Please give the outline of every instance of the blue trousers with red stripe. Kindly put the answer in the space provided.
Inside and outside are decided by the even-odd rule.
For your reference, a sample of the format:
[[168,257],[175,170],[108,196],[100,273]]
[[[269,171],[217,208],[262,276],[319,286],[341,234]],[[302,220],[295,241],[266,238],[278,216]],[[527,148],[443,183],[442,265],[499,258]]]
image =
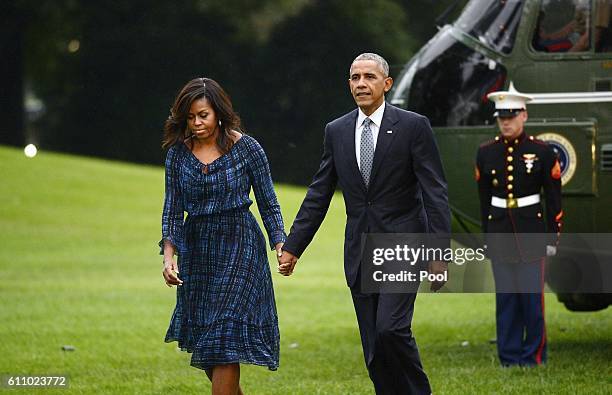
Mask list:
[[494,262],[493,269],[496,285],[496,308],[497,342],[498,353],[502,365],[538,365],[546,362],[546,332],[545,328],[543,282],[544,276],[543,261],[527,263],[515,263],[509,264]]

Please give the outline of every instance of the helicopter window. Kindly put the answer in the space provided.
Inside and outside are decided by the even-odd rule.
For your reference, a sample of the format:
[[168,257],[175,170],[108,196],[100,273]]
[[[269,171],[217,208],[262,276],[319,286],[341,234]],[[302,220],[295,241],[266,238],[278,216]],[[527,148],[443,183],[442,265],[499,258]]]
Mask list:
[[497,51],[504,53],[510,53],[513,48],[518,26],[520,19],[524,2],[520,0],[472,0],[465,8],[455,25],[457,27],[473,36],[486,45]]
[[460,42],[447,32],[442,34],[430,44],[418,59],[407,65],[391,98],[391,102],[403,108],[426,115],[434,127],[445,127],[494,124],[495,120],[493,116],[494,110],[493,103],[487,99],[487,94],[503,88],[506,81],[507,70],[500,64]]
[[544,0],[540,9],[532,42],[532,45],[535,50],[541,52],[582,52],[590,50],[590,28],[591,8],[589,0]]
[[594,27],[595,29],[594,34],[595,52],[612,52],[612,15],[611,11],[612,7],[612,0],[597,0],[594,19]]

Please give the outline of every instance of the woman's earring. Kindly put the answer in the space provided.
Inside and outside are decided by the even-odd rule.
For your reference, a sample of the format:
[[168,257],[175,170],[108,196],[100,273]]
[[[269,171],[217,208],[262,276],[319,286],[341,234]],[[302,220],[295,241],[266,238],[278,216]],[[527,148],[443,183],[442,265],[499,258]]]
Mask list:
[[221,120],[219,120],[218,123],[219,126],[221,126]]

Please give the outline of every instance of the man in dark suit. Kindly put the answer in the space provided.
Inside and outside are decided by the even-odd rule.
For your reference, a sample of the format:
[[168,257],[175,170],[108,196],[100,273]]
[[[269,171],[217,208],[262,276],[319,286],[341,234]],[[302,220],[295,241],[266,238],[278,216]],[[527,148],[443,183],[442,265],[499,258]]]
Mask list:
[[[416,293],[363,293],[360,286],[361,235],[365,233],[434,233],[447,236],[450,232],[450,213],[447,196],[447,187],[439,154],[429,122],[426,117],[385,104],[384,96],[393,85],[387,62],[377,54],[363,53],[354,60],[350,69],[349,87],[358,108],[328,124],[325,129],[324,146],[321,163],[293,224],[279,260],[279,273],[290,276],[298,259],[311,241],[324,219],[337,184],[341,187],[346,207],[347,221],[345,232],[344,265],[346,280],[351,292],[358,321],[366,365],[377,394],[430,394],[431,390],[428,379],[421,364],[417,347],[411,331],[411,322]],[[437,274],[446,274],[447,266],[446,262],[432,261],[429,265],[429,272]],[[432,282],[432,290],[437,291],[445,282]]]

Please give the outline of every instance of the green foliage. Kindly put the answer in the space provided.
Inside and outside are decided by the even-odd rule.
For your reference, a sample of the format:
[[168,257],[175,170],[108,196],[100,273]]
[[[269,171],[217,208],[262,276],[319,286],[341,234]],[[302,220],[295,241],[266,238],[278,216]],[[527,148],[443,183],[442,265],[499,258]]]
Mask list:
[[341,1],[332,0],[313,2],[292,18],[288,18],[276,28],[262,54],[257,59],[265,82],[260,85],[273,94],[261,94],[261,109],[252,120],[253,130],[263,133],[272,164],[283,164],[273,169],[283,181],[299,183],[309,180],[318,166],[324,125],[330,121],[355,107],[348,88],[348,70],[353,59],[362,52],[376,52],[382,54],[391,64],[402,61],[417,47],[405,28],[406,22],[403,10],[392,1],[355,1],[348,3]]
[[[211,389],[203,373],[189,366],[189,355],[176,350],[176,344],[162,343],[175,300],[174,289],[166,288],[161,277],[161,257],[157,255],[163,190],[163,169],[156,167],[141,166],[41,152],[35,159],[28,159],[18,150],[0,147],[3,179],[0,200],[0,298],[2,305],[0,312],[0,371],[4,374],[69,374],[71,394],[162,394],[208,393]],[[612,318],[609,311],[576,314],[566,311],[551,295],[547,295],[547,326],[549,342],[549,365],[532,369],[503,369],[498,366],[495,348],[488,340],[494,336],[494,295],[424,294],[418,297],[412,328],[435,393],[444,394],[576,394],[610,394],[610,365]],[[243,366],[240,377],[247,394],[371,394],[373,390],[366,373],[352,304],[342,271],[342,239],[345,214],[341,196],[336,196],[322,227],[290,278],[280,277],[272,267],[281,331],[281,368],[275,373],[260,367]],[[305,193],[304,188],[276,185],[288,229]],[[76,351],[62,351],[62,345],[73,345]],[[9,392],[31,394],[31,388]]]
[[236,109],[240,112],[247,130],[258,136],[274,160],[290,154],[293,159],[273,168],[275,176],[286,182],[306,183],[317,167],[323,128],[326,122],[355,107],[347,88],[347,70],[353,58],[361,52],[377,52],[385,56],[396,73],[422,43],[434,34],[433,20],[451,1],[434,2],[423,0],[407,2],[391,0],[370,1],[310,0],[244,0],[122,1],[83,2],[72,0],[20,0],[15,5],[25,17],[25,74],[28,88],[44,101],[45,115],[28,127],[29,139],[45,148],[140,162],[160,163],[163,154],[160,149],[161,129],[177,90],[190,78],[205,76],[217,79],[231,95]]

